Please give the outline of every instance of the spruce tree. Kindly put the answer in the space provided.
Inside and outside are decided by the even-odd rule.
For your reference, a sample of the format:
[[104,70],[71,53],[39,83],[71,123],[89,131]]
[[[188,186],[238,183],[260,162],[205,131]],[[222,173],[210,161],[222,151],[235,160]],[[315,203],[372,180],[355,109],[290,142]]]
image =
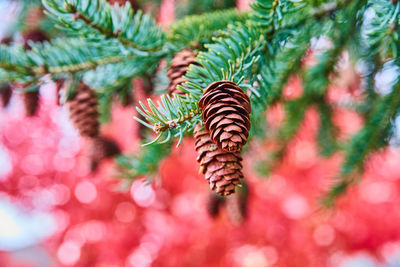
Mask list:
[[[23,92],[36,92],[42,83],[49,79],[64,82],[64,103],[71,103],[81,88],[87,88],[96,95],[98,104],[98,120],[103,123],[107,121],[114,95],[125,101],[132,93],[132,79],[140,77],[153,81],[162,71],[158,67],[164,59],[171,65],[167,75],[171,81],[157,102],[152,95],[146,103],[140,103],[136,120],[148,128],[142,152],[135,156],[119,156],[116,161],[124,168],[123,175],[131,178],[156,172],[159,162],[169,154],[173,145],[179,147],[184,137],[195,135],[201,170],[206,176],[211,188],[223,195],[234,193],[241,180],[241,157],[247,157],[246,148],[253,140],[267,138],[268,127],[265,122],[266,108],[281,102],[285,108],[285,119],[276,138],[280,145],[273,153],[273,158],[278,161],[301,125],[307,110],[316,108],[321,121],[317,137],[322,155],[328,157],[337,151],[345,156],[338,179],[327,195],[327,204],[343,192],[362,172],[365,163],[371,153],[387,146],[393,134],[395,120],[400,106],[400,80],[397,76],[384,94],[376,86],[376,76],[390,68],[398,72],[399,66],[400,2],[384,0],[254,0],[250,11],[244,12],[228,9],[209,12],[210,6],[194,4],[188,8],[193,15],[185,16],[170,25],[168,30],[161,29],[150,15],[132,7],[130,1],[110,3],[105,0],[58,0],[22,1],[21,17],[11,30],[10,35],[18,31],[36,31],[36,35],[27,39],[25,44],[5,42],[0,46],[0,84],[15,84]],[[364,126],[348,140],[339,140],[336,127],[332,118],[333,104],[327,99],[328,89],[338,71],[338,67],[344,53],[348,54],[352,62],[363,66],[361,72],[361,101],[350,103],[348,107],[357,111],[365,120]],[[292,99],[284,98],[283,89],[294,74],[301,78],[303,91],[300,97]],[[40,5],[44,7],[46,18],[33,29],[21,24],[33,8]],[[315,50],[315,43],[323,39],[330,44],[320,51],[312,64],[305,64],[307,56]],[[36,38],[41,31],[52,37],[48,42]],[[96,102],[89,96],[90,103],[79,103],[83,107]],[[181,51],[191,51],[187,59]],[[229,0],[222,7],[230,7]]]

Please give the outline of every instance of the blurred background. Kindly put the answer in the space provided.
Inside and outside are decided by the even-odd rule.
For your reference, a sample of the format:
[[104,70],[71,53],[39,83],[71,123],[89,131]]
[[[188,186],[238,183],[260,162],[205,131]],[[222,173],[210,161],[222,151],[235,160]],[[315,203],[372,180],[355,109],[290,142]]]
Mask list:
[[[69,122],[67,110],[57,104],[58,95],[56,83],[48,82],[40,88],[39,110],[34,116],[26,117],[22,96],[15,92],[6,107],[0,110],[0,266],[8,267],[93,266],[97,267],[202,266],[232,266],[255,267],[278,266],[367,266],[400,266],[400,152],[393,139],[393,146],[374,154],[367,164],[365,173],[359,183],[338,199],[335,208],[326,208],[319,203],[323,194],[334,181],[342,157],[339,153],[328,159],[319,157],[314,137],[318,127],[318,116],[313,110],[309,110],[299,132],[282,160],[272,173],[265,174],[263,154],[274,144],[267,142],[251,144],[243,165],[248,192],[239,196],[234,202],[223,201],[210,193],[207,184],[198,173],[193,139],[188,138],[163,161],[153,183],[145,183],[149,177],[128,181],[122,180],[113,159],[103,160],[95,172],[91,171],[91,155],[86,141],[82,139]],[[162,0],[156,1],[130,1],[133,5],[153,14],[159,23],[167,28],[169,23],[188,14],[195,14],[217,9],[235,7],[242,9],[248,8],[246,1],[212,0],[202,1]],[[24,31],[33,25],[45,32],[56,31],[52,23],[42,17],[41,11],[14,1],[0,0],[0,35],[4,43],[15,29],[23,29],[14,36],[14,42],[24,43]],[[134,153],[140,150],[140,127],[133,119],[134,109],[115,102],[110,122],[102,127],[102,135],[115,141],[122,150]],[[357,89],[360,85],[356,69],[344,58],[341,66],[342,74],[330,88],[330,97],[342,103],[357,97]],[[334,119],[345,139],[361,127],[363,121],[356,113],[349,110],[335,110]],[[283,119],[283,107],[278,104],[269,108],[267,118],[271,135]],[[295,97],[301,90],[301,82],[294,76],[284,90],[286,98]],[[143,100],[143,81],[135,79],[135,101]],[[397,73],[389,70],[378,77],[381,88]],[[324,44],[320,41],[315,47],[315,51]]]

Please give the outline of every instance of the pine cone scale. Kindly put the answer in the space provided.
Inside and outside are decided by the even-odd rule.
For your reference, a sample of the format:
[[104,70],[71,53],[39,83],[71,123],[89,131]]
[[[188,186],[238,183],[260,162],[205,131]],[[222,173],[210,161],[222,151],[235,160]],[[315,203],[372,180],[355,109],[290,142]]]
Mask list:
[[224,115],[235,113],[238,114],[247,115],[250,113],[247,113],[243,107],[239,106],[229,107],[231,106],[226,106],[226,103],[221,103],[213,105],[209,108],[206,108],[203,113],[203,119],[206,118],[212,114],[213,117],[219,115],[219,114]]

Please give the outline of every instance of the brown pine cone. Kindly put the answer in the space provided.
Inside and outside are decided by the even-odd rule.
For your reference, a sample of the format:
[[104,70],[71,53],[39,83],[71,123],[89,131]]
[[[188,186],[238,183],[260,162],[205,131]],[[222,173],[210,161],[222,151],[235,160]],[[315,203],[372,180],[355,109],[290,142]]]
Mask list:
[[13,40],[13,37],[11,36],[6,36],[4,37],[0,40],[0,44],[3,44],[10,45]]
[[114,157],[115,156],[121,153],[121,151],[117,144],[112,140],[104,137],[98,137],[93,141],[91,151],[91,170],[94,171],[97,169],[99,163],[105,159]]
[[38,29],[36,29],[27,32],[23,34],[24,44],[25,49],[30,50],[31,48],[31,47],[28,41],[37,42],[43,42],[48,40],[49,39],[47,35],[42,31]]
[[244,178],[241,171],[242,167],[241,160],[243,159],[239,153],[233,153],[224,151],[218,148],[217,145],[212,142],[208,133],[203,127],[197,124],[195,127],[194,132],[196,150],[198,154],[197,160],[200,164],[199,173],[205,174],[205,178],[208,180],[211,189],[216,191],[217,194],[224,196],[234,193],[236,185],[240,185],[240,178]]
[[10,101],[12,95],[12,91],[11,87],[9,83],[5,83],[0,85],[0,95],[3,109],[4,107],[5,109],[8,105]]
[[247,143],[248,132],[250,128],[250,122],[249,115],[251,111],[250,99],[236,84],[230,81],[219,81],[211,84],[206,88],[199,102],[199,106],[202,110],[202,117],[205,124],[205,128],[210,134],[211,138],[222,150],[232,152],[240,151],[243,145]]
[[[31,91],[33,92],[28,92],[24,93],[24,101],[25,109],[27,116],[34,116],[38,108],[39,102],[39,91]],[[40,30],[36,29],[38,30],[32,30],[27,32],[23,34],[24,44],[25,49],[29,50],[32,48],[31,47],[28,41],[38,42],[42,42],[48,40],[48,38],[45,33]]]
[[176,53],[170,64],[170,66],[167,72],[167,75],[170,81],[168,87],[168,92],[170,95],[175,94],[179,94],[184,95],[184,92],[180,91],[177,86],[187,81],[181,76],[185,75],[188,68],[190,64],[197,64],[195,61],[196,57],[196,53],[189,49],[184,49]]
[[247,205],[248,191],[246,190],[237,190],[239,191],[231,196],[229,196],[226,200],[226,205],[227,213],[229,218],[232,223],[238,224],[242,223],[246,219],[247,211]]
[[224,203],[224,199],[219,196],[215,193],[214,192],[210,192],[207,201],[207,211],[209,215],[213,218],[214,218],[218,215],[221,208]]
[[[6,108],[8,105],[12,95],[12,91],[11,87],[9,83],[1,83],[0,86],[0,96],[3,108]],[[13,40],[13,37],[11,36],[5,36],[0,40],[0,44],[3,44],[10,45]]]
[[36,113],[38,109],[39,105],[39,91],[37,90],[35,91],[26,92],[23,94],[23,98],[25,109],[26,115],[29,116],[34,116]]
[[78,88],[75,94],[72,98],[67,101],[69,112],[70,119],[76,128],[79,132],[81,136],[88,137],[96,137],[99,132],[98,112],[97,103],[97,98],[93,90],[83,83],[81,83]]

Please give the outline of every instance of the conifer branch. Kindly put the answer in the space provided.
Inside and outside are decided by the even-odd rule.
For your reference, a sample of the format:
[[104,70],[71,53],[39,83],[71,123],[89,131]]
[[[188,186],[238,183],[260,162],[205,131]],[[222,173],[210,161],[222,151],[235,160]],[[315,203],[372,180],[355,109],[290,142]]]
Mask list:
[[[304,91],[303,96],[298,99],[285,102],[285,110],[286,115],[284,124],[279,129],[279,134],[280,148],[276,151],[272,157],[276,160],[281,159],[285,152],[289,141],[297,132],[303,120],[308,107],[316,103],[319,108],[321,118],[330,114],[330,108],[323,104],[325,101],[324,97],[330,82],[329,75],[333,70],[340,55],[348,40],[358,26],[357,20],[361,17],[356,15],[364,4],[365,6],[365,1],[360,1],[347,7],[343,12],[349,12],[348,16],[353,16],[352,21],[348,21],[345,25],[339,25],[338,21],[332,30],[333,48],[326,51],[319,57],[318,63],[305,71],[303,77],[303,85]],[[260,106],[266,106],[279,99],[283,87],[292,72],[299,71],[302,57],[308,47],[309,40],[313,37],[319,37],[324,26],[324,20],[315,23],[315,19],[308,19],[308,24],[302,30],[301,34],[297,34],[296,44],[303,42],[302,49],[293,50],[284,48],[281,53],[284,55],[282,62],[278,61],[279,65],[275,68],[271,67],[262,73],[260,81],[261,87],[260,93],[266,96],[261,101],[255,102]],[[320,125],[325,128],[320,130],[318,140],[332,141],[328,144],[323,144],[322,151],[328,154],[332,153],[337,146],[334,136],[335,128],[330,120],[329,120]],[[296,59],[295,63],[289,64],[287,70],[285,67],[285,58]],[[288,50],[292,54],[286,55]],[[331,23],[328,19],[325,23]],[[294,53],[298,53],[296,57]],[[279,82],[279,77],[282,77]]]
[[146,119],[151,125],[139,119],[137,120],[150,128],[158,134],[157,138],[153,140],[152,144],[163,138],[168,141],[173,135],[171,130],[175,129],[179,131],[174,135],[180,138],[179,144],[184,134],[191,132],[196,124],[201,121],[200,111],[198,107],[198,102],[205,88],[214,81],[225,80],[233,81],[243,88],[250,87],[253,93],[258,94],[252,86],[247,86],[244,80],[249,77],[255,64],[260,58],[261,52],[266,44],[262,35],[250,26],[242,26],[240,27],[230,26],[228,30],[223,33],[223,37],[216,38],[213,44],[206,45],[209,51],[205,52],[200,52],[196,60],[199,65],[191,65],[184,77],[189,81],[180,86],[181,91],[188,93],[185,97],[175,95],[171,98],[165,95],[161,97],[163,105],[159,104],[157,108],[149,99],[149,104],[151,111],[142,106],[143,111],[139,109],[138,110]]
[[[308,51],[310,40],[314,31],[318,31],[319,28],[314,29],[312,24],[308,24],[301,30],[296,32],[292,37],[287,39],[284,45],[270,52],[267,63],[260,73],[257,82],[259,85],[259,89],[260,97],[252,97],[252,105],[258,110],[265,110],[270,105],[280,99],[283,88],[292,74],[300,69],[303,56]],[[259,112],[255,112],[252,114],[256,114]]]
[[152,57],[142,56],[138,56],[129,49],[125,49],[114,40],[108,40],[94,41],[78,38],[60,38],[55,39],[50,42],[38,43],[31,43],[32,51],[26,51],[20,46],[11,47],[4,45],[0,45],[0,68],[7,72],[14,73],[15,78],[27,76],[36,77],[40,77],[46,74],[55,75],[65,73],[75,73],[95,69],[100,66],[129,61],[142,71],[143,74],[155,68],[149,66],[154,66],[162,56],[162,52],[158,53],[153,53]]
[[112,6],[108,4],[106,0],[42,0],[43,4],[47,10],[48,15],[65,28],[63,30],[82,35],[84,34],[89,38],[111,38],[117,40],[126,46],[145,52],[159,51],[164,44],[165,39],[163,33],[155,24],[150,16],[139,11],[134,14],[129,2],[123,7],[116,5]]
[[398,108],[400,104],[400,86],[398,85],[393,88],[393,92],[374,104],[374,110],[365,126],[353,137],[346,151],[346,159],[342,169],[342,174],[346,175],[358,168],[362,168],[361,164],[363,163],[365,158],[371,151],[381,147],[385,144],[387,144],[388,138],[385,138],[384,132],[389,130],[391,120],[394,119],[398,112]]
[[[21,47],[0,46],[0,78],[5,81],[19,81],[35,87],[42,76],[48,74],[55,76],[67,73],[79,78],[96,90],[103,119],[107,119],[114,94],[125,94],[131,87],[131,78],[153,73],[159,60],[187,47],[199,50],[196,63],[191,65],[183,78],[187,81],[177,87],[187,95],[161,96],[159,101],[148,100],[147,106],[141,103],[138,111],[141,117],[136,119],[154,131],[158,136],[148,144],[159,143],[159,146],[151,146],[138,157],[119,159],[131,177],[154,172],[162,158],[170,152],[173,138],[179,138],[178,146],[184,136],[191,134],[195,125],[202,122],[198,101],[208,85],[216,81],[227,80],[232,81],[245,91],[251,90],[251,136],[264,127],[265,120],[261,119],[268,106],[278,101],[284,102],[286,113],[285,122],[279,132],[282,145],[276,154],[277,158],[281,156],[300,126],[309,107],[316,107],[320,118],[320,127],[317,136],[322,154],[329,156],[339,147],[336,130],[332,120],[332,108],[325,100],[331,76],[343,51],[349,49],[356,44],[359,51],[350,53],[357,56],[367,66],[364,78],[366,86],[364,104],[361,110],[366,119],[366,125],[344,146],[345,156],[340,182],[330,190],[329,197],[330,201],[345,190],[355,179],[355,173],[361,169],[369,154],[387,144],[392,130],[391,120],[395,118],[400,105],[399,80],[388,95],[382,97],[375,87],[375,76],[389,64],[400,68],[399,38],[400,34],[400,2],[384,0],[346,0],[324,1],[289,0],[255,0],[250,13],[239,13],[234,10],[228,10],[188,17],[173,24],[170,31],[164,34],[149,16],[140,11],[134,12],[128,3],[124,6],[109,5],[106,0],[42,0],[49,17],[56,21],[58,26],[75,37],[58,39],[40,44],[30,43],[32,50],[27,52]],[[331,40],[331,47],[318,56],[317,63],[304,69],[302,61],[312,42],[321,37]],[[302,96],[294,100],[284,100],[282,89],[294,73],[301,74],[304,92]]]
[[391,122],[398,114],[398,110],[400,106],[400,83],[399,81],[392,89],[391,93],[379,99],[375,102],[371,113],[363,128],[353,136],[345,150],[345,161],[342,166],[341,177],[337,183],[329,191],[326,197],[325,202],[328,204],[332,203],[335,198],[344,192],[353,181],[356,174],[353,172],[361,172],[366,159],[370,153],[388,144],[388,135],[390,134]]
[[229,10],[218,11],[197,15],[188,16],[181,20],[174,22],[170,27],[170,31],[167,36],[167,40],[169,41],[168,45],[173,52],[176,52],[184,48],[190,47],[197,49],[203,45],[211,42],[212,37],[218,35],[219,31],[225,29],[229,24],[238,23],[244,23],[249,17],[249,12],[239,12],[234,9],[227,9]]
[[371,55],[378,54],[382,60],[390,58],[398,60],[400,53],[400,22],[399,18],[400,8],[400,3],[392,4],[388,1],[380,0],[370,0],[370,8],[375,14],[371,22],[365,25],[365,34],[367,35],[366,42],[370,47]]
[[204,89],[210,84],[215,81],[226,80],[233,81],[242,88],[249,88],[256,96],[258,93],[252,85],[248,85],[244,82],[250,75],[254,67],[260,59],[264,48],[266,44],[264,37],[252,25],[234,26],[230,25],[226,31],[220,34],[223,36],[213,39],[215,43],[207,44],[205,47],[209,50],[206,52],[200,52],[195,61],[200,65],[190,65],[185,77],[188,82],[179,87],[184,92],[188,93],[197,99],[201,97]]
[[[302,97],[308,99],[304,101],[310,104],[324,102],[324,97],[327,92],[328,87],[330,83],[330,74],[333,72],[339,58],[350,37],[354,34],[359,25],[358,21],[361,17],[356,15],[358,14],[367,1],[357,1],[356,3],[348,6],[343,12],[347,13],[348,20],[344,25],[336,20],[332,32],[331,39],[333,43],[333,47],[322,54],[319,58],[317,64],[311,67],[304,72],[303,81],[304,94]],[[288,118],[287,123],[289,124],[296,124]],[[281,128],[286,128],[286,125]],[[291,137],[293,133],[288,136]],[[297,118],[298,114],[295,115]]]
[[33,69],[34,65],[32,61],[28,56],[22,46],[9,47],[6,45],[0,45],[0,68],[6,72],[10,72],[16,74],[20,74],[21,76],[26,75],[34,75],[35,73]]
[[337,127],[333,124],[332,117],[333,113],[330,105],[326,103],[324,99],[317,102],[317,107],[319,114],[319,130],[317,135],[317,139],[319,146],[320,154],[326,157],[331,156],[339,147],[336,138],[338,131]]
[[161,95],[161,102],[157,101],[157,105],[150,99],[148,99],[148,108],[142,103],[140,102],[141,108],[137,107],[138,112],[148,121],[145,122],[136,116],[135,119],[155,132],[158,136],[152,141],[144,145],[154,144],[155,142],[162,143],[168,142],[173,137],[179,137],[178,145],[180,144],[184,135],[192,132],[195,125],[201,121],[201,114],[198,105],[198,100],[194,99],[191,95],[187,95],[183,96],[179,95],[174,95],[172,98],[167,95]]
[[289,23],[282,21],[291,15],[296,14],[298,15],[301,14],[300,10],[307,6],[307,2],[302,0],[298,1],[282,0],[257,0],[253,2],[252,1],[251,6],[254,12],[252,19],[257,25],[263,27],[267,33],[272,34],[278,30],[284,25]]
[[130,60],[129,57],[119,63],[103,65],[100,65],[95,69],[87,71],[83,74],[83,81],[89,86],[96,91],[99,102],[99,110],[100,114],[99,118],[100,122],[104,123],[108,121],[110,117],[110,109],[112,105],[113,96],[117,95],[123,100],[130,95],[126,92],[132,91],[132,78],[143,76],[150,72],[156,68],[155,62],[148,62],[148,64],[143,65],[139,64],[135,61]]
[[33,70],[36,75],[43,75],[47,73],[51,74],[70,73],[80,72],[82,71],[95,69],[97,67],[101,65],[105,65],[109,64],[123,62],[121,61],[126,60],[126,56],[125,58],[117,56],[113,56],[107,58],[95,60],[96,61],[88,61],[76,64],[67,65],[63,66],[51,66],[47,68],[46,68],[44,64],[43,68],[39,67],[38,68],[34,68]]

